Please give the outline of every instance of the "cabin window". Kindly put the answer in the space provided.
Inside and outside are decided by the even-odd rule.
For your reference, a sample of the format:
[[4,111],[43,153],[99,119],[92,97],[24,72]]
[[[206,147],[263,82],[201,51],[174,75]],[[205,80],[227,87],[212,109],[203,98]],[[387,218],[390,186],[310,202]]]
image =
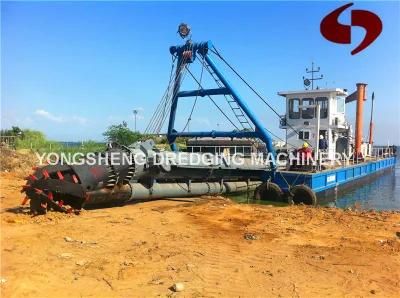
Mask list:
[[289,118],[292,119],[299,119],[300,117],[300,109],[299,111],[300,99],[298,98],[293,98],[289,99]]
[[314,99],[312,98],[303,98],[302,101],[302,107],[303,105],[302,112],[302,118],[305,119],[310,119],[314,118],[314,111],[315,111],[314,107],[308,107],[306,106],[314,105]]
[[345,97],[343,96],[337,96],[337,112],[340,113],[344,113],[345,111]]
[[298,136],[299,139],[302,140],[309,140],[310,138],[310,133],[311,132],[307,131],[301,130],[303,131],[299,131]]
[[316,100],[316,104],[319,104],[320,106],[320,118],[322,119],[326,119],[328,115],[328,98],[326,97],[317,97]]
[[196,152],[197,153],[201,152],[201,147],[199,146],[192,146],[191,148],[192,152]]
[[252,152],[251,147],[246,146],[243,150],[244,150],[244,155],[246,156],[250,156]]

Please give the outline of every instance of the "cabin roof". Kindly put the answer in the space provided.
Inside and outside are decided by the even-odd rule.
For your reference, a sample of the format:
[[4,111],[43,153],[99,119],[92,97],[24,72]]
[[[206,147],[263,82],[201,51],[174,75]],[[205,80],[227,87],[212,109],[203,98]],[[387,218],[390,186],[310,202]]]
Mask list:
[[234,139],[228,138],[209,138],[205,137],[207,138],[197,138],[199,139],[194,138],[187,140],[187,146],[251,146],[255,144],[255,143],[254,139],[249,139],[245,138],[241,139],[233,138]]
[[314,94],[312,95],[321,94],[331,93],[336,92],[338,96],[339,95],[347,96],[347,91],[346,89],[336,88],[331,88],[327,89],[322,89],[306,90],[288,91],[284,91],[278,92],[278,95],[285,97],[288,95],[295,95],[299,94],[303,95],[308,94]]

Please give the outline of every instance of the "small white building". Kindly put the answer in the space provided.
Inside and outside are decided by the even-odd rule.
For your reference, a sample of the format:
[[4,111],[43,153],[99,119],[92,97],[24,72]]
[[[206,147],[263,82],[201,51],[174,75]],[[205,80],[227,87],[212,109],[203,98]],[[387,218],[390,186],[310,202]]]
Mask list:
[[[346,120],[345,115],[345,99],[347,95],[347,90],[337,88],[335,89],[322,89],[278,92],[278,95],[285,97],[286,103],[286,114],[281,117],[280,128],[286,129],[286,139],[288,147],[295,146],[299,149],[306,140],[314,150],[318,144],[318,140],[321,134],[327,140],[328,146],[328,159],[334,159],[336,152],[342,153],[344,152],[349,153],[351,141],[351,127]],[[318,104],[320,108],[320,123],[319,132],[317,132],[317,120],[316,105]]]

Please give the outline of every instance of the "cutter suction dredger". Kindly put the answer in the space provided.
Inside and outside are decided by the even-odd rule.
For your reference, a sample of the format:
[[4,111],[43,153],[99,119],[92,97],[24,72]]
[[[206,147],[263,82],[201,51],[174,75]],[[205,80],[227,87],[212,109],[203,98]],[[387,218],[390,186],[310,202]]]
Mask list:
[[247,159],[232,161],[220,156],[184,152],[174,153],[167,151],[159,152],[152,139],[127,146],[118,146],[74,164],[66,165],[59,164],[49,165],[36,169],[33,174],[27,177],[27,182],[22,191],[26,193],[25,202],[30,201],[31,211],[35,214],[42,214],[49,210],[78,213],[83,207],[93,208],[102,206],[117,205],[140,200],[186,197],[251,191],[261,184],[260,178],[268,167],[262,164],[257,167],[250,165]]
[[[276,173],[275,151],[269,132],[228,80],[210,55],[223,62],[236,73],[210,42],[195,43],[188,39],[184,45],[171,47],[172,67],[169,85],[148,126],[144,133],[159,135],[166,119],[169,115],[167,138],[172,151],[159,152],[151,140],[126,146],[109,147],[105,152],[95,155],[95,160],[86,158],[79,164],[64,164],[48,165],[35,170],[28,178],[23,190],[26,194],[25,202],[30,201],[32,213],[44,213],[50,209],[65,212],[78,212],[84,207],[126,203],[135,200],[198,196],[250,191],[257,189],[256,196],[261,197],[272,189],[273,183],[269,183]],[[245,138],[256,139],[266,145],[264,155],[269,154],[272,158],[255,163],[253,159],[244,158],[240,161],[230,160],[230,156],[193,153],[178,152],[178,148],[175,142],[178,137]],[[189,131],[189,122],[199,96],[210,100],[233,127],[232,131]],[[191,98],[195,98],[191,114],[185,127],[180,131],[176,128],[175,120],[179,100]],[[183,80],[188,73],[196,81],[197,90],[181,91]],[[201,64],[201,74],[198,80],[188,68],[196,62]],[[202,80],[203,73],[208,73],[215,88],[204,88]],[[187,38],[190,30],[186,24],[181,24],[179,32],[183,38]],[[227,108],[221,108],[213,98],[215,96],[224,97]],[[280,188],[274,192],[280,197]]]
[[[362,123],[362,118],[358,119],[355,157],[352,161],[343,159],[343,166],[326,166],[321,163],[319,149],[324,150],[330,161],[335,161],[336,153],[351,153],[351,131],[344,118],[344,96],[348,95],[344,89],[322,89],[280,92],[287,100],[287,111],[284,117],[267,102],[222,55],[210,41],[197,43],[191,40],[190,27],[182,22],[177,32],[186,40],[185,44],[169,47],[172,60],[169,84],[144,133],[159,136],[163,131],[167,122],[166,136],[172,151],[159,151],[152,140],[136,143],[129,146],[110,146],[105,152],[96,154],[94,158],[85,157],[79,164],[75,163],[48,165],[37,169],[27,178],[27,182],[22,191],[26,193],[25,203],[29,200],[32,213],[44,213],[50,209],[65,212],[78,212],[84,207],[119,204],[140,200],[222,194],[254,190],[254,197],[258,199],[309,204],[317,204],[317,194],[330,189],[336,190],[338,186],[394,167],[396,159],[389,147],[377,154],[367,153],[360,159]],[[300,144],[307,154],[288,167],[277,168],[278,161],[271,136],[284,141],[266,128],[249,104],[250,100],[241,96],[223,72],[223,68],[251,91],[247,96],[254,96],[269,108],[269,112],[260,110],[270,123],[272,115],[279,119],[281,127],[287,130],[285,144],[287,150],[291,147],[298,153]],[[262,158],[243,158],[239,160],[231,160],[239,157],[235,148],[219,148],[215,155],[209,154],[178,152],[176,138],[222,138],[232,142],[236,139],[250,139],[259,144],[263,144],[261,152]],[[198,101],[206,101],[216,107],[219,115],[233,129],[215,130],[192,131],[189,127]],[[191,101],[193,104],[184,127],[177,127],[178,106],[183,101]],[[357,115],[362,116],[362,105],[366,97],[365,84],[358,84],[357,99]],[[197,86],[196,90],[181,90],[186,77],[193,80],[191,86]],[[309,146],[315,149],[316,164],[301,165],[307,156],[312,157],[313,151]],[[195,73],[196,64],[201,74],[196,78]],[[351,94],[345,102],[352,101]],[[372,136],[369,144],[372,150]],[[306,79],[305,86],[311,83]],[[312,77],[311,81],[320,79]]]

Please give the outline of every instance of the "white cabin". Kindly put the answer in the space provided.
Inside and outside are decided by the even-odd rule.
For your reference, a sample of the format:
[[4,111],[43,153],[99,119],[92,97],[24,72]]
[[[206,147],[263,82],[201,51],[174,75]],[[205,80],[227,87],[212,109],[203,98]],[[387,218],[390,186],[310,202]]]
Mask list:
[[[286,141],[289,147],[294,146],[298,148],[306,141],[315,149],[318,144],[319,136],[323,135],[328,144],[328,159],[334,159],[336,152],[349,152],[351,139],[351,127],[346,120],[345,115],[345,99],[347,95],[347,90],[337,88],[335,89],[322,89],[278,92],[278,95],[285,97],[286,103],[286,114],[281,117],[280,128],[286,129]],[[320,108],[319,133],[317,131],[317,118],[316,105],[318,104]],[[293,128],[298,132],[296,133]]]

